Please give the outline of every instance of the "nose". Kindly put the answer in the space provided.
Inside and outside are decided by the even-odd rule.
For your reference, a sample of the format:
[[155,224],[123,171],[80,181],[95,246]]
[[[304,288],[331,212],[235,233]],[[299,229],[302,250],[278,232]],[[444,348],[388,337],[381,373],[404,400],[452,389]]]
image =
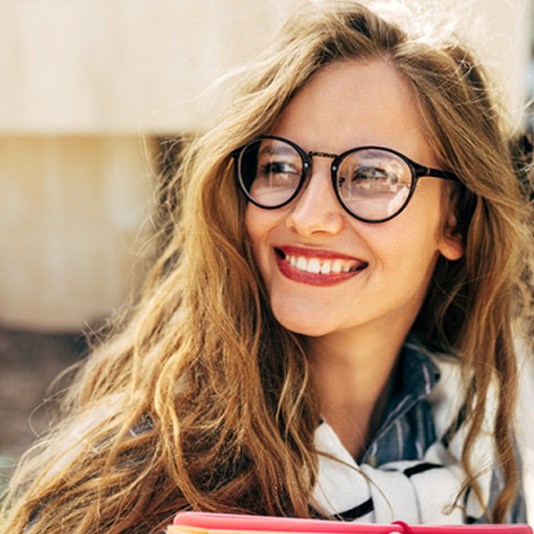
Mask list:
[[335,235],[343,229],[345,222],[344,212],[338,201],[332,186],[330,175],[330,159],[315,159],[312,169],[312,173],[307,182],[304,189],[300,194],[291,204],[291,210],[286,220],[287,226],[303,236],[311,236],[322,233]]

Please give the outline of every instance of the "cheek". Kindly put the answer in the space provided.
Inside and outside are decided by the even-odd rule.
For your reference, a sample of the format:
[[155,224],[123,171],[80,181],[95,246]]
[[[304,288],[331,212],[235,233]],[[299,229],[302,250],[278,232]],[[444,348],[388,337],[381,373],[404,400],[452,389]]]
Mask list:
[[405,269],[412,271],[415,277],[419,274],[425,275],[434,264],[439,254],[442,237],[442,222],[438,203],[424,203],[420,197],[421,202],[415,202],[396,218],[374,228],[369,228],[373,233],[367,240],[375,250],[377,256],[388,269],[396,269],[399,273]]
[[264,210],[253,205],[249,204],[246,209],[245,214],[245,227],[250,245],[253,260],[263,282],[269,288],[274,267],[272,264],[273,259],[271,253],[272,249],[269,243],[269,238],[276,223],[272,220],[275,215],[271,210]]
[[270,235],[274,233],[281,234],[285,228],[286,211],[282,208],[269,210],[261,208],[249,203],[245,210],[245,228],[247,233],[251,240],[256,241],[260,241],[265,239]]
[[254,205],[249,204],[245,211],[245,227],[246,233],[252,244],[254,248],[256,243],[263,232],[262,230],[264,223],[262,225],[262,218],[260,213],[258,209],[253,206]]
[[277,221],[276,212],[269,210],[265,210],[257,207],[250,203],[245,210],[245,230],[251,245],[253,254],[256,261],[262,271],[262,263],[266,261],[267,254],[269,249],[268,240],[273,230],[277,225]]

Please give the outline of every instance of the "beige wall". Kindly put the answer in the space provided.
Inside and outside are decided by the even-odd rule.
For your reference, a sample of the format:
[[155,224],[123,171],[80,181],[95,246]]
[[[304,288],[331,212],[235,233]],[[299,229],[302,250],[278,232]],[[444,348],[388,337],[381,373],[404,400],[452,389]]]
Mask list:
[[[177,128],[190,129],[198,123],[199,94],[218,76],[233,66],[256,55],[297,0],[273,0],[258,2],[247,0],[84,0],[5,0],[0,5],[0,17],[2,21],[2,45],[0,49],[0,77],[3,81],[0,102],[0,130],[4,133],[101,133],[175,132]],[[457,25],[499,75],[506,88],[517,114],[521,105],[527,51],[528,12],[531,0],[425,0],[422,5],[446,6],[452,24]]]
[[[146,137],[196,129],[209,103],[202,100],[202,92],[216,77],[260,52],[296,0],[193,0],[4,0],[0,5],[2,32],[0,51],[0,181],[2,196],[0,215],[0,322],[50,329],[77,329],[121,305],[127,297],[133,256],[143,240],[134,239],[151,209],[151,153],[143,148]],[[527,51],[527,0],[435,0],[439,6],[445,6],[506,85],[507,97],[517,118],[522,107]]]
[[105,133],[172,132],[197,126],[198,95],[209,83],[232,67],[255,56],[288,10],[293,0],[273,0],[261,2],[242,0],[4,0],[0,5],[2,25],[2,45],[0,49],[0,79],[11,81],[2,85],[3,96],[0,100],[0,127],[4,132],[81,133]]
[[136,238],[142,232],[141,223],[148,218],[152,196],[150,174],[139,138],[120,136],[28,136],[0,136],[0,188],[3,197],[0,232],[1,257],[0,296],[0,322],[52,329],[78,329],[86,322],[97,320],[124,301],[141,266],[132,261],[142,240]]

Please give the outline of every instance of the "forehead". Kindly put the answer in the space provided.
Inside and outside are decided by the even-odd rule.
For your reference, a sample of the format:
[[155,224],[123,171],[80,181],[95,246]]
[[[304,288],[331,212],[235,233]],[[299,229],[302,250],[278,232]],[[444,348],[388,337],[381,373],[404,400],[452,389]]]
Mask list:
[[320,150],[338,153],[358,145],[381,145],[400,151],[415,160],[429,165],[435,163],[431,150],[427,143],[415,94],[409,82],[389,62],[377,60],[370,61],[352,60],[332,63],[322,68],[292,98],[274,126],[271,132],[291,139],[307,150]]

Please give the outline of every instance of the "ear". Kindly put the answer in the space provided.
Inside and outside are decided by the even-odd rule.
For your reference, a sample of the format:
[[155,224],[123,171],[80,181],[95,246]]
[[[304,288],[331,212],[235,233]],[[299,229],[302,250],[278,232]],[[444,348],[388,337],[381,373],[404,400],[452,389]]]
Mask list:
[[458,235],[444,235],[441,240],[439,248],[440,253],[447,259],[453,261],[460,259],[464,254],[464,246],[462,237]]
[[465,252],[465,246],[464,233],[458,224],[457,213],[460,192],[459,188],[455,187],[449,186],[442,189],[444,204],[447,208],[444,214],[442,233],[439,242],[438,249],[443,257],[451,261],[456,261],[463,257]]

